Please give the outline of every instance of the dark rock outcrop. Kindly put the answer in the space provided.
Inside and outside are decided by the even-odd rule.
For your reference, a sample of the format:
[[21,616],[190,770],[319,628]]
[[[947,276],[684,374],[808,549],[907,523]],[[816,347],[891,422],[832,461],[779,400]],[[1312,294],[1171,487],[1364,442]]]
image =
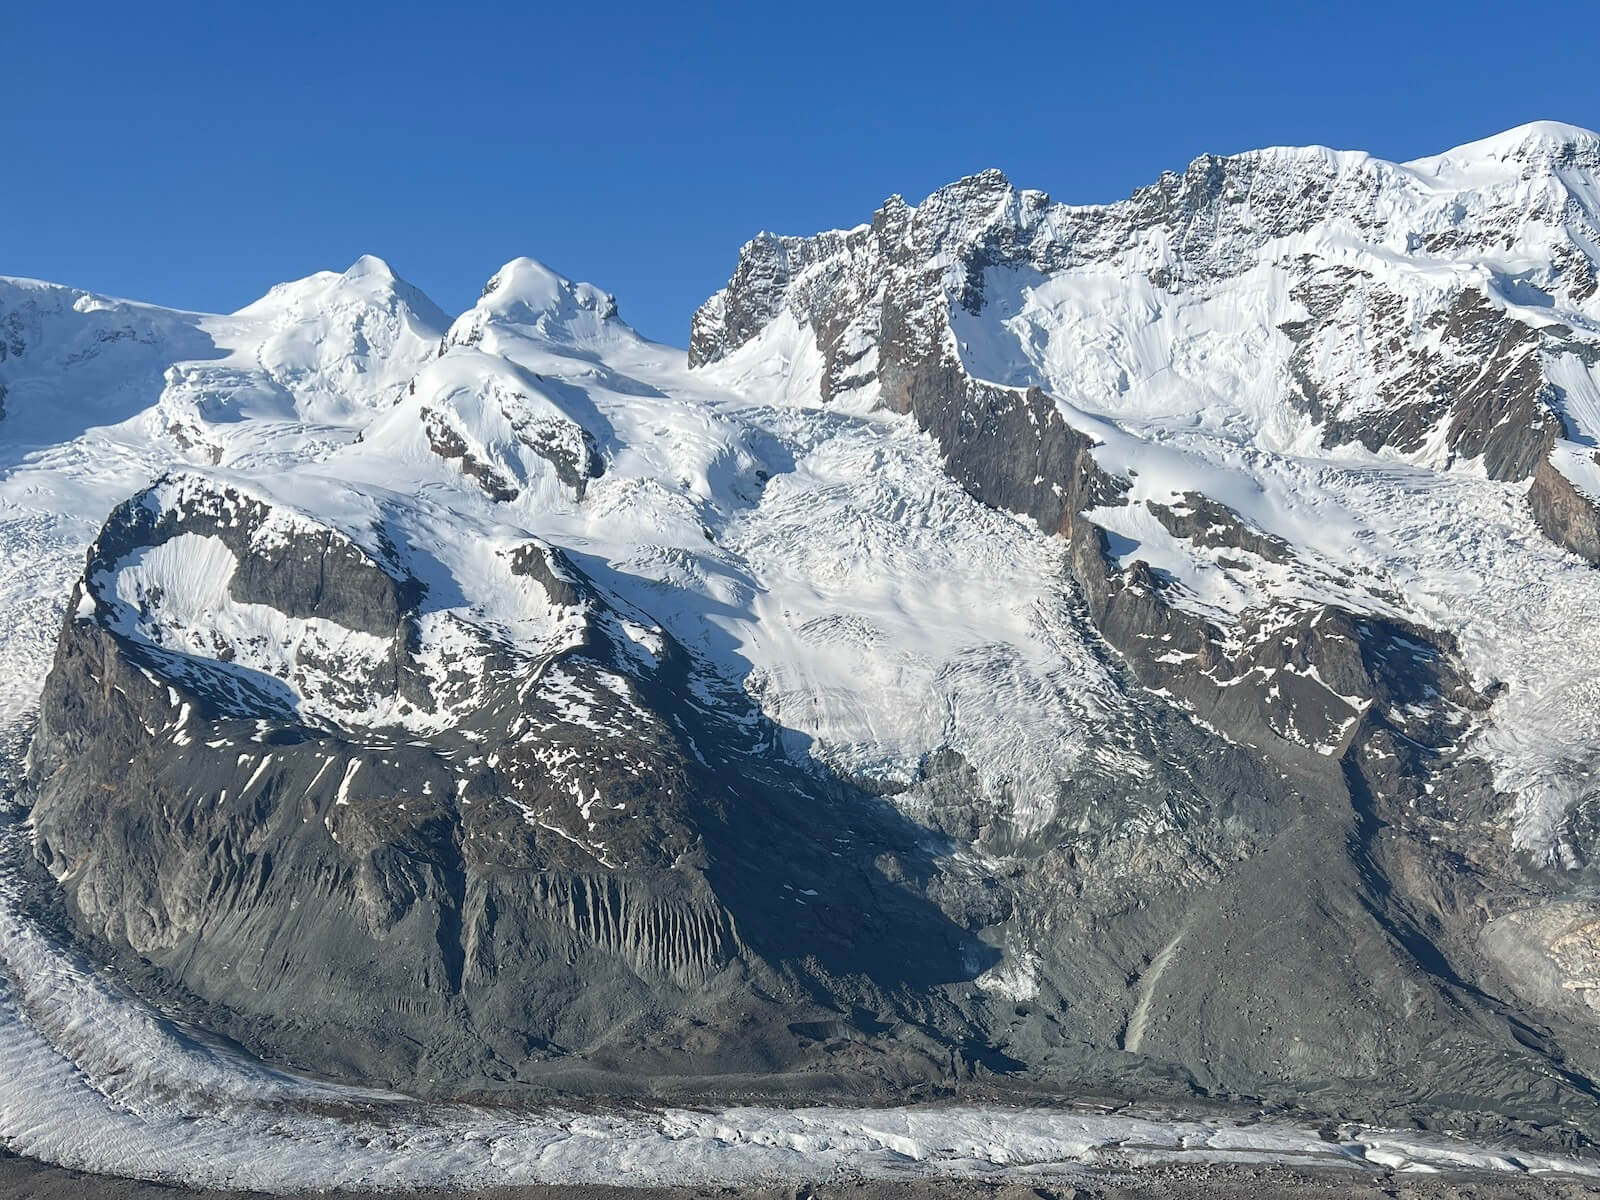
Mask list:
[[[876,799],[790,763],[744,698],[689,683],[693,661],[663,633],[643,656],[623,627],[645,617],[619,609],[565,554],[535,543],[521,549],[513,568],[540,581],[554,606],[583,614],[579,641],[544,661],[500,660],[441,733],[335,727],[235,685],[220,703],[209,679],[124,626],[119,603],[99,589],[126,563],[186,532],[222,539],[238,556],[237,599],[391,635],[412,618],[423,593],[396,563],[382,564],[333,529],[283,531],[284,513],[228,490],[161,485],[119,509],[96,544],[46,687],[29,767],[38,854],[61,883],[80,933],[145,986],[183,998],[209,1024],[273,1059],[322,1072],[442,1094],[516,1086],[647,1091],[676,1076],[791,1079],[798,1089],[833,1053],[791,1023],[904,1022],[907,1035],[864,1067],[860,1087],[950,1077],[949,1049],[978,1036],[960,987],[997,957],[959,919],[966,885],[942,879],[920,830]],[[675,1047],[661,1027],[699,1030]],[[397,636],[402,673],[421,674]],[[903,866],[890,878],[877,865],[886,854]]]
[[1528,494],[1530,508],[1540,527],[1552,540],[1591,562],[1600,566],[1600,509],[1584,495],[1550,461],[1542,461],[1534,471]]

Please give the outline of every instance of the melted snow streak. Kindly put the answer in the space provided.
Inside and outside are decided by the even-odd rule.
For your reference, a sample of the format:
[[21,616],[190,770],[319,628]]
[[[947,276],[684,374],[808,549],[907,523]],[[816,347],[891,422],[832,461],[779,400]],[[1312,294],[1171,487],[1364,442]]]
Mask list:
[[27,851],[26,829],[10,821],[0,833],[0,1143],[11,1151],[76,1169],[190,1186],[288,1191],[393,1187],[476,1187],[518,1183],[685,1184],[795,1180],[834,1176],[1041,1176],[1186,1160],[1276,1163],[1410,1171],[1566,1172],[1600,1178],[1600,1166],[1550,1156],[1512,1153],[1382,1131],[1349,1129],[1337,1143],[1294,1125],[1077,1110],[961,1105],[877,1109],[811,1108],[644,1109],[582,1114],[554,1109],[522,1112],[424,1104],[397,1095],[321,1084],[275,1071],[176,1023],[122,993],[17,913],[22,885],[15,865]]

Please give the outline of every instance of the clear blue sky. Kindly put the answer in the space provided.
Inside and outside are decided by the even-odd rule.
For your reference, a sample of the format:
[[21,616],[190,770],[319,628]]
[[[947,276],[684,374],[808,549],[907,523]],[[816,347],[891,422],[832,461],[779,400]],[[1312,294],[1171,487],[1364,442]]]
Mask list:
[[499,263],[524,252],[617,293],[623,315],[648,335],[683,345],[692,308],[727,278],[740,243],[762,228],[801,233],[860,222],[892,192],[917,199],[944,182],[990,165],[1063,201],[1111,201],[1201,153],[1316,142],[1411,158],[1538,118],[1600,127],[1594,22],[1583,5],[1182,3],[949,5],[876,3],[713,6],[587,2],[568,4],[173,3],[8,4],[0,26],[0,274],[32,275],[175,306],[231,311],[280,281],[376,252],[451,312],[467,306]]

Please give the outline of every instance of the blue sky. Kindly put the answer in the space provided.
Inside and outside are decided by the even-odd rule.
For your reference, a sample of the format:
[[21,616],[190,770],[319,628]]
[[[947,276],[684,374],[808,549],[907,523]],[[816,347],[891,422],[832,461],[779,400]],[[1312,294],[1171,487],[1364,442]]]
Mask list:
[[692,308],[727,278],[740,244],[762,228],[801,233],[862,222],[892,192],[916,199],[946,181],[991,165],[1064,201],[1111,201],[1201,153],[1317,142],[1409,159],[1537,118],[1600,127],[1600,76],[1581,10],[1479,3],[1298,5],[1165,3],[1077,5],[814,4],[791,6],[576,4],[144,3],[9,5],[0,60],[0,273],[31,275],[181,307],[232,310],[275,283],[376,252],[451,312],[466,306],[501,262],[523,253],[617,293],[623,315],[648,335],[683,345]]

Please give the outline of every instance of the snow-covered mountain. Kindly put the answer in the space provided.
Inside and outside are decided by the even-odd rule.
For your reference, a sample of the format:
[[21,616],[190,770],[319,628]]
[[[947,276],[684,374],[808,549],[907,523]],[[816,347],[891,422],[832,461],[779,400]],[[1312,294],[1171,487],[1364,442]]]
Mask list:
[[453,322],[376,258],[286,285],[228,317],[174,312],[24,280],[0,280],[1,719],[31,740],[24,787],[36,848],[77,937],[131,981],[272,1059],[317,1072],[437,1093],[540,1089],[857,1094],[970,1084],[1238,1096],[1352,1117],[1406,1114],[1552,1139],[1594,1120],[1600,807],[1600,293],[1600,137],[1543,123],[1405,165],[1313,147],[1201,159],[1113,206],[1067,207],[986,171],[843,232],[751,240],[728,284],[695,315],[688,354],[638,337],[607,293],[517,258]]
[[[1267,642],[1324,606],[1416,623],[1460,640],[1461,659],[1480,691],[1506,687],[1485,740],[1501,784],[1519,794],[1523,841],[1551,853],[1600,729],[1582,615],[1595,596],[1593,575],[1557,548],[1600,562],[1600,396],[1595,254],[1600,241],[1600,139],[1574,128],[1541,123],[1408,165],[1315,148],[1202,159],[1115,206],[1057,206],[992,172],[949,186],[915,209],[891,199],[867,227],[810,239],[760,238],[746,246],[732,282],[697,313],[690,357],[750,385],[781,369],[786,390],[848,407],[912,411],[971,492],[1080,539],[1080,515],[1102,530],[1115,568],[1145,563],[1162,589],[1163,607],[1198,619],[1192,636]],[[1359,707],[1313,696],[1293,714],[1268,707],[1259,737],[1337,753]],[[1175,646],[1145,674],[1208,694],[1240,677]]]

